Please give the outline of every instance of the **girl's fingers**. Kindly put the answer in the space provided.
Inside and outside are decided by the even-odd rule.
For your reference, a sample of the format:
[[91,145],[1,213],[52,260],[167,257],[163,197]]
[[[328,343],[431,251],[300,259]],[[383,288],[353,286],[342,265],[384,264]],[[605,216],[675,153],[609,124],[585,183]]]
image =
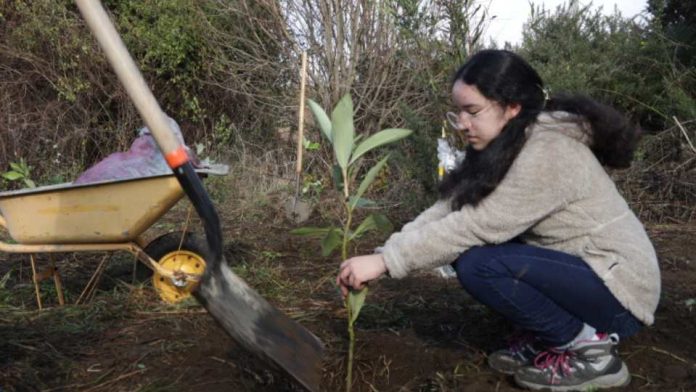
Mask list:
[[341,280],[341,281],[347,284],[349,283],[349,279],[351,275],[351,271],[350,268],[344,268],[339,272],[339,276]]

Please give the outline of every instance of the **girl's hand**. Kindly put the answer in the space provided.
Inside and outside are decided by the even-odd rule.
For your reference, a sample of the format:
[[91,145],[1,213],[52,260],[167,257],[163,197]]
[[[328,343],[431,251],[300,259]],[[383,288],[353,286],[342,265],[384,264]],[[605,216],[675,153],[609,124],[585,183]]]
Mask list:
[[382,254],[373,254],[354,257],[346,260],[340,265],[340,270],[336,280],[337,285],[339,286],[344,297],[347,296],[350,289],[360,290],[365,287],[365,284],[369,281],[377,278],[384,274],[387,270]]

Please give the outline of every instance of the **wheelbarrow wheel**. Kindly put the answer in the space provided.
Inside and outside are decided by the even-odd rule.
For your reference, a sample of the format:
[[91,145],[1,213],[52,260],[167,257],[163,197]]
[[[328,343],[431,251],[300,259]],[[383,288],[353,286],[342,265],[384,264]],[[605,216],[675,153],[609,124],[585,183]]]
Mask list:
[[[149,256],[165,268],[190,274],[202,275],[206,266],[205,260],[210,255],[205,239],[192,233],[172,232],[159,237],[148,244],[145,251]],[[190,297],[193,283],[189,282],[181,287],[177,286],[170,279],[166,278],[155,272],[152,276],[153,286],[162,300],[169,303],[178,303]]]

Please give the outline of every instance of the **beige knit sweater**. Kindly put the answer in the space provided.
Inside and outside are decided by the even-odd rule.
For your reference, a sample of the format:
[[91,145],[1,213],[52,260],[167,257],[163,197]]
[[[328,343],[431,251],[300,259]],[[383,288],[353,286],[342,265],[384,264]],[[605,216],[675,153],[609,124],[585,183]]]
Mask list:
[[541,113],[536,123],[527,129],[528,139],[506,175],[495,190],[475,207],[466,205],[457,211],[451,211],[450,200],[440,200],[388,239],[383,248],[383,255],[390,277],[401,278],[413,270],[430,268],[450,263],[466,250],[474,246],[503,243],[518,236],[528,244],[565,252],[582,258],[598,275],[619,301],[634,315],[648,325],[652,324],[660,293],[660,274],[655,251],[642,225],[617,190],[613,182],[587,146],[588,139],[577,116],[563,112]]

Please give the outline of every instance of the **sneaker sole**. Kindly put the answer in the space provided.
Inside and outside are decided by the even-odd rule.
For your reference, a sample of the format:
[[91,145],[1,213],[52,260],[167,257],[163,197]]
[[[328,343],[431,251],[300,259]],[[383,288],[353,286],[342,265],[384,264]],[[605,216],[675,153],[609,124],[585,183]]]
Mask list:
[[509,366],[500,364],[500,366],[493,361],[489,359],[487,362],[488,366],[495,371],[502,374],[509,375],[514,375],[518,369],[524,366],[525,365],[517,365],[509,364]]
[[602,389],[627,386],[631,380],[631,376],[625,363],[622,363],[622,366],[619,372],[612,374],[601,376],[581,384],[569,386],[536,384],[520,380],[515,375],[515,382],[521,387],[533,390],[547,390],[555,392],[585,391],[592,388],[597,389]]

